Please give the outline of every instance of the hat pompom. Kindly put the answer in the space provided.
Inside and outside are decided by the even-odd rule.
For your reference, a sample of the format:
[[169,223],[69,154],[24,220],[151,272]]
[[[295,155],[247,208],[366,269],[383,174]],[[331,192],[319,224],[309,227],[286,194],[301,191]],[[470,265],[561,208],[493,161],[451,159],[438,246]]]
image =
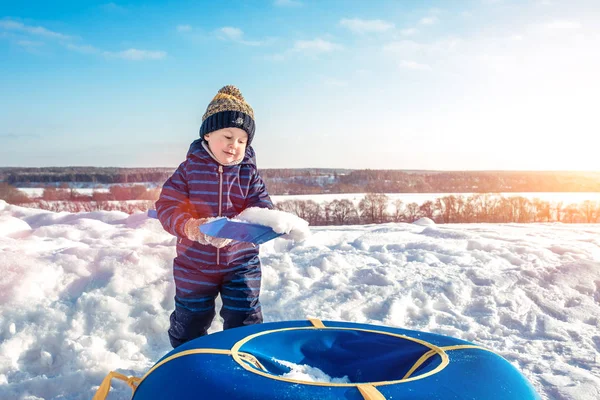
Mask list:
[[236,98],[242,101],[246,101],[245,100],[240,90],[236,87],[232,85],[226,85],[217,92],[223,94],[224,94],[235,97]]

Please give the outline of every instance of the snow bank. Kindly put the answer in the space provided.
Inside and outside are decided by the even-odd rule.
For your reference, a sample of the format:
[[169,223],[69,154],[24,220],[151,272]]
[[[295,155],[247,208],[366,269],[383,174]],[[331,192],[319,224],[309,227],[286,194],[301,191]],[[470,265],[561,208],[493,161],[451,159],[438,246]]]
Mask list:
[[[597,400],[600,391],[600,225],[530,224],[479,224],[453,225],[386,224],[362,226],[314,227],[302,243],[278,238],[261,246],[263,277],[261,299],[266,322],[313,318],[385,325],[440,333],[475,342],[503,355],[526,375],[545,399]],[[128,375],[142,376],[155,362],[170,350],[167,334],[169,315],[173,308],[172,260],[175,255],[175,238],[163,231],[158,221],[139,214],[129,216],[114,212],[71,214],[26,209],[0,203],[0,278],[0,399],[90,399],[105,375],[113,369]],[[130,388],[117,381],[110,399],[130,399]],[[308,376],[319,374],[301,365],[293,369]],[[222,320],[216,318],[209,332],[222,330]],[[24,229],[28,234],[11,237]]]

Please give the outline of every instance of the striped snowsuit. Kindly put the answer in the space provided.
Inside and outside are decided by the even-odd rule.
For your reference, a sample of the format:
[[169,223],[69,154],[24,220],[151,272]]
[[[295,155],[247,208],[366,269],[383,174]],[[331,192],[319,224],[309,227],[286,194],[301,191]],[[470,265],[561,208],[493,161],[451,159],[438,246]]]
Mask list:
[[222,166],[211,157],[198,139],[191,144],[186,159],[165,183],[156,206],[158,217],[164,229],[178,238],[176,247],[177,255],[174,260],[173,271],[176,288],[175,309],[171,315],[169,334],[171,344],[175,347],[197,337],[205,335],[215,315],[215,298],[220,293],[223,304],[220,314],[224,320],[224,329],[263,322],[259,296],[261,280],[261,271],[258,245],[235,241],[220,249],[189,240],[184,233],[184,225],[189,219],[221,216],[233,217],[248,207],[274,208],[263,181],[258,173],[253,149],[248,145],[243,162],[233,166]]

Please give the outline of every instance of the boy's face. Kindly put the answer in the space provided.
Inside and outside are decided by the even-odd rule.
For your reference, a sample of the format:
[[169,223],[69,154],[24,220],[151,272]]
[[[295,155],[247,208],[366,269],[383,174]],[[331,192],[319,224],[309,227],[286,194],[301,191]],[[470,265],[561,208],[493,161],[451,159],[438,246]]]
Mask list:
[[231,127],[217,130],[205,135],[204,138],[208,143],[210,149],[220,163],[227,164],[242,159],[244,156],[248,139],[247,133],[243,130],[239,128]]

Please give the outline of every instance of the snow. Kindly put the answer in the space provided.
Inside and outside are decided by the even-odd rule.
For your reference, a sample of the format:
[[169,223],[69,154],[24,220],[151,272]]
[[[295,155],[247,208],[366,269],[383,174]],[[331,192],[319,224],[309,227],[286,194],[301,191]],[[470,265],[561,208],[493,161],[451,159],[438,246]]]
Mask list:
[[340,378],[331,377],[318,368],[303,364],[302,365],[296,364],[283,360],[274,359],[273,360],[291,369],[289,372],[282,375],[283,377],[300,381],[309,382],[317,382],[340,383],[351,383],[347,375]]
[[422,217],[414,222],[414,224],[422,226],[428,226],[435,225],[435,222],[431,219],[426,217]]
[[293,214],[278,210],[272,210],[256,207],[252,207],[242,211],[235,219],[238,220],[268,226],[272,228],[274,232],[284,234],[282,238],[298,241],[304,241],[310,234],[310,232],[307,221]]
[[[422,221],[417,224],[392,223],[360,226],[310,227],[311,235],[301,242],[279,238],[260,246],[263,271],[261,298],[266,322],[313,318],[385,325],[445,334],[473,342],[496,351],[516,366],[534,385],[544,399],[600,399],[600,224],[457,224],[437,225],[431,221]],[[120,212],[56,213],[0,203],[0,399],[90,399],[107,373],[113,370],[140,377],[161,357],[171,350],[167,336],[168,318],[174,306],[172,268],[176,239],[163,230],[159,222],[141,213],[130,215]],[[132,391],[121,381],[114,382],[109,399],[129,399]],[[222,321],[216,318],[209,332],[222,330]],[[310,365],[292,369],[310,375]]]

